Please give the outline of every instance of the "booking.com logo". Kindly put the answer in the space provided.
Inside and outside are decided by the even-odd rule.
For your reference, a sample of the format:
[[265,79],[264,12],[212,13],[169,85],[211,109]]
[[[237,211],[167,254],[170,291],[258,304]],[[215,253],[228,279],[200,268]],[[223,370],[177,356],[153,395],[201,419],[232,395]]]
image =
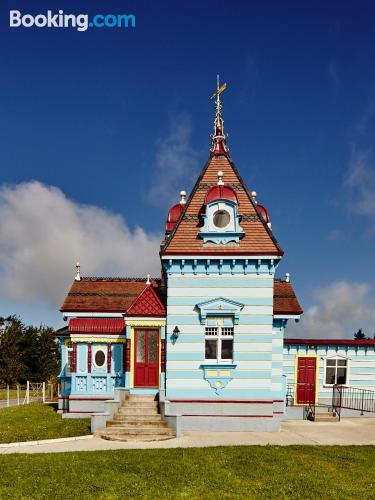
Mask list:
[[32,14],[22,14],[17,10],[10,10],[10,18],[9,16],[10,27],[15,28],[23,27],[28,28],[34,27],[41,28],[74,28],[78,31],[86,31],[90,28],[135,28],[136,20],[134,14],[96,14],[90,20],[88,14],[65,14],[62,9],[55,14],[49,10],[44,14],[30,15]]

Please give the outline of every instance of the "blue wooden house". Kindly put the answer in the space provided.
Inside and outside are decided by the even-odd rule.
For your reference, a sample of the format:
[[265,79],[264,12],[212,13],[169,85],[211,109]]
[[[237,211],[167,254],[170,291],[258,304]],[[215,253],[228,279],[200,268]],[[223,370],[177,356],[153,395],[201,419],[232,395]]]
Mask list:
[[[222,115],[219,87],[216,96],[216,113],[209,157],[189,197],[182,192],[180,201],[169,210],[160,255],[162,270],[160,279],[80,277],[80,268],[61,309],[68,326],[59,331],[62,351],[60,410],[73,417],[104,412],[108,402],[126,398],[156,399],[164,421],[181,432],[185,430],[277,430],[285,413],[287,386],[294,383],[294,363],[305,363],[307,372],[313,372],[303,347],[290,342],[284,346],[284,330],[289,319],[299,320],[302,312],[288,275],[283,281],[274,276],[284,254],[273,233],[268,211],[257,201],[256,192],[248,190],[229,154]],[[329,351],[325,363],[329,367],[332,359]],[[315,362],[314,374],[320,373]]]

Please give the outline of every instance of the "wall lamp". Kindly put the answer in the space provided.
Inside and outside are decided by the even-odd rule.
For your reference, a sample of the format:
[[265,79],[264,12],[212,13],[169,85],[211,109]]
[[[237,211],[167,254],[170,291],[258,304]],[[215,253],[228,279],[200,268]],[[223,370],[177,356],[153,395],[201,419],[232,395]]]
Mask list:
[[173,331],[173,337],[177,340],[179,336],[180,332],[179,328],[177,327],[179,326],[175,326],[174,330]]

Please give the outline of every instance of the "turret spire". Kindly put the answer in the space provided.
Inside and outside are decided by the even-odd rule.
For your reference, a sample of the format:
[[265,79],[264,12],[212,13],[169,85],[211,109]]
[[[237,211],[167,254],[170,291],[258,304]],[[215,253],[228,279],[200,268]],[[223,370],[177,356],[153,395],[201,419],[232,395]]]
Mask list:
[[226,82],[220,87],[220,82],[219,75],[217,75],[217,89],[210,99],[215,99],[216,110],[215,114],[214,127],[214,134],[211,135],[211,146],[210,150],[214,156],[215,155],[227,154],[229,150],[226,143],[227,136],[224,133],[224,121],[222,117],[222,105],[220,95],[227,87]]

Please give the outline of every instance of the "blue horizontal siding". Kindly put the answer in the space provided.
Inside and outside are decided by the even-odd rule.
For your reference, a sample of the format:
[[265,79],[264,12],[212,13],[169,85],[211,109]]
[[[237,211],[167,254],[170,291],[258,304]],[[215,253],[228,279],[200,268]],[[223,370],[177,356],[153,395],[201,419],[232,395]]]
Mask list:
[[[271,370],[262,371],[260,370],[241,370],[231,369],[231,377],[238,379],[266,379],[270,378],[271,374]],[[168,370],[168,380],[179,379],[204,379],[204,374],[202,369],[199,368],[195,370]],[[212,370],[219,370],[213,364]],[[227,368],[220,368],[220,370],[227,370]]]
[[[198,313],[193,313],[191,314],[180,314],[168,315],[168,325],[199,325],[200,321]],[[261,316],[246,314],[240,316],[239,324],[244,325],[258,325],[271,326],[272,322],[272,315],[265,316]],[[270,334],[272,333],[272,329],[270,327]],[[201,327],[204,328],[204,325]]]
[[240,389],[229,389],[229,384],[223,391],[221,395],[217,396],[211,388],[199,390],[200,389],[190,389],[186,388],[182,389],[167,389],[166,395],[168,399],[207,399],[219,401],[225,399],[242,399],[267,400],[272,399],[275,391],[267,390],[262,388],[258,389],[253,388],[248,390]]
[[243,352],[234,351],[233,355],[233,359],[239,361],[272,361],[272,353],[256,352],[255,353],[247,352],[243,353]]
[[[236,298],[231,295],[231,299],[235,300],[247,306],[273,306],[273,299],[270,297],[264,297],[260,298],[256,297],[252,298],[253,297],[238,297]],[[195,306],[198,302],[196,297],[187,296],[185,297],[168,297],[167,305],[188,305]],[[212,299],[217,298],[217,296],[212,296],[210,297],[205,297],[204,301]]]
[[209,275],[206,277],[196,277],[178,278],[168,277],[168,289],[177,288],[191,288],[204,287],[223,288],[227,287],[250,288],[273,288],[273,278],[265,279],[248,278],[228,277],[210,277]]

